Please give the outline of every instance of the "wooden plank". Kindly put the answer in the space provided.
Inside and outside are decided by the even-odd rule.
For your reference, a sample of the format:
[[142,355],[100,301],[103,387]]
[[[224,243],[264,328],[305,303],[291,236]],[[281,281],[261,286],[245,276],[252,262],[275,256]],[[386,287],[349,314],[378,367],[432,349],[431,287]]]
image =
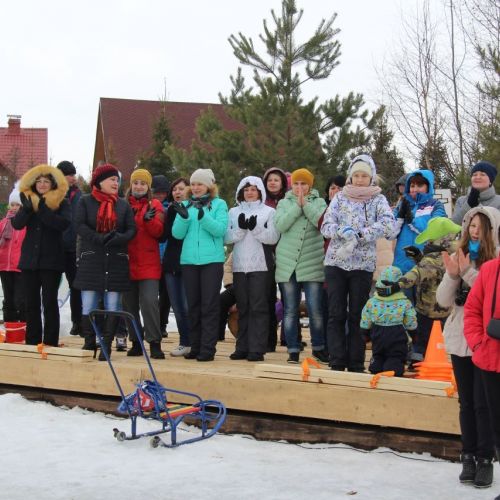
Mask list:
[[[92,358],[94,352],[75,348],[44,346],[43,351],[48,355],[62,356],[82,358]],[[0,343],[0,353],[35,353],[41,356],[37,346],[21,344],[4,343]]]
[[90,357],[80,357],[60,355],[49,354],[46,358],[42,358],[41,354],[33,352],[11,351],[0,351],[0,358],[28,358],[48,362],[60,362],[83,363],[88,363],[93,360],[92,356]]
[[[413,392],[424,391],[428,390],[445,392],[447,388],[452,387],[450,382],[427,380],[399,377],[380,377],[378,383],[378,387],[384,386],[397,390]],[[323,383],[352,385],[355,384],[359,387],[370,387],[370,383],[373,378],[372,374],[345,372],[340,372],[324,369],[310,368],[310,373],[309,382],[318,382],[320,378]],[[297,366],[286,366],[267,364],[257,364],[254,369],[254,374],[258,377],[268,377],[277,378],[281,375],[283,379],[296,380],[302,381],[302,368]]]
[[[246,361],[218,361],[208,364],[172,358],[153,362],[158,380],[165,385],[197,394],[203,398],[220,400],[231,410],[238,410],[352,423],[453,434],[459,434],[458,415],[458,404],[456,399],[393,391],[369,389],[326,384],[299,384],[294,381],[268,379],[253,376],[253,364]],[[45,363],[32,359],[3,357],[0,366],[0,383],[109,396],[118,396],[118,392],[107,363],[96,361],[90,364],[72,363]],[[133,362],[125,356],[116,356],[114,365],[126,393],[131,392],[137,382],[145,378],[150,378],[144,360]],[[174,401],[184,403],[190,400],[178,397]],[[229,370],[233,365],[235,374]]]
[[[315,383],[335,385],[339,385],[349,387],[354,387],[372,389],[367,382],[354,380],[350,381],[337,381],[325,379],[320,377],[310,376],[307,381],[303,381],[301,375],[287,374],[287,375],[269,372],[260,376],[264,378],[295,381],[306,383]],[[396,391],[406,393],[432,395],[430,396],[443,397],[448,397],[444,389],[433,389],[413,387],[404,388],[385,383],[383,379],[380,379],[375,389],[376,390],[385,390]]]

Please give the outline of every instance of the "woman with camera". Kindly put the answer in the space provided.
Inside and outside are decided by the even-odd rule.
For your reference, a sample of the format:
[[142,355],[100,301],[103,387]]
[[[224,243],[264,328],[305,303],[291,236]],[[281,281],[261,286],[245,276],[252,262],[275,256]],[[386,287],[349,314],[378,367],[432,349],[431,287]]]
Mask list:
[[442,253],[446,271],[444,277],[437,290],[436,299],[442,307],[453,307],[444,327],[444,336],[446,348],[451,358],[459,395],[462,448],[461,459],[463,468],[458,480],[464,483],[472,483],[477,487],[487,487],[491,485],[493,474],[492,458],[494,453],[492,427],[480,370],[472,361],[473,352],[467,344],[464,334],[464,307],[470,291],[484,263],[496,257],[499,244],[498,233],[500,225],[500,211],[491,207],[476,207],[466,212],[462,224],[462,237],[454,254],[450,256],[446,251]]

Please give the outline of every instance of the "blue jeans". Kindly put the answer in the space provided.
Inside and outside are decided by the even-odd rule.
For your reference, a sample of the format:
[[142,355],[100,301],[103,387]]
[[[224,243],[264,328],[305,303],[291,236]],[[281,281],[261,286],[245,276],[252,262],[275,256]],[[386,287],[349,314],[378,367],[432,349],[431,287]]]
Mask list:
[[323,283],[319,282],[297,282],[295,273],[293,273],[289,281],[285,282],[279,283],[284,304],[284,316],[283,323],[285,336],[289,353],[300,352],[300,343],[298,337],[298,330],[299,310],[301,295],[301,291],[304,290],[309,320],[309,325],[311,336],[312,350],[321,350],[325,348],[324,331],[323,326],[324,322],[322,310],[322,295]]
[[165,273],[165,282],[171,306],[175,316],[180,339],[179,341],[180,345],[187,347],[191,346],[189,334],[188,304],[185,289],[181,275],[176,275],[169,273]]
[[112,311],[121,311],[121,292],[101,292],[90,290],[82,290],[81,294],[82,298],[82,315],[88,315],[93,310],[99,308],[99,303],[103,301],[105,310]]

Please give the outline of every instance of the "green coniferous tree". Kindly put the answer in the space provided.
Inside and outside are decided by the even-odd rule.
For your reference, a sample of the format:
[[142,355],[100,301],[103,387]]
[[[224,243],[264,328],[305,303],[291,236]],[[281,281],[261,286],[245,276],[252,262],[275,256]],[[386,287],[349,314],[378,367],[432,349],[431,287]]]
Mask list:
[[389,129],[387,116],[383,113],[374,127],[372,139],[371,155],[377,167],[377,172],[381,179],[380,185],[384,194],[391,205],[395,204],[399,197],[399,193],[395,190],[395,185],[398,179],[405,173],[404,166],[404,160],[396,148],[392,144],[394,133]]
[[455,191],[455,185],[461,185],[465,181],[456,172],[454,180],[449,174],[450,171],[455,171],[450,164],[446,147],[442,138],[438,136],[436,140],[430,143],[420,151],[419,160],[419,167],[423,169],[428,169],[432,171],[434,175],[436,188],[453,188]]
[[[336,14],[327,20],[323,19],[311,36],[302,43],[297,42],[297,28],[304,12],[297,8],[295,0],[282,0],[280,16],[271,9],[272,25],[263,20],[263,33],[259,37],[265,48],[262,53],[257,50],[252,39],[240,33],[230,36],[229,42],[240,65],[253,69],[253,87],[247,87],[240,67],[235,77],[230,77],[233,87],[228,97],[219,95],[227,114],[242,126],[235,131],[226,131],[210,111],[198,120],[197,137],[189,154],[171,146],[166,149],[176,164],[187,170],[196,168],[200,161],[213,168],[224,196],[232,196],[238,180],[247,174],[261,175],[268,167],[279,167],[287,171],[302,167],[310,167],[317,179],[318,186],[331,174],[332,164],[345,158],[356,148],[367,144],[369,137],[365,130],[369,122],[368,113],[362,110],[364,103],[361,95],[350,94],[342,100],[339,96],[320,104],[316,98],[305,103],[302,92],[305,83],[329,78],[335,67],[339,64],[340,44],[337,37],[339,30],[334,25]],[[330,159],[335,151],[335,161]]]
[[173,180],[178,175],[166,148],[172,142],[171,133],[166,110],[166,103],[163,103],[161,110],[153,126],[152,137],[152,144],[149,150],[139,155],[137,162],[140,167],[148,170],[153,175],[165,175],[169,180]]

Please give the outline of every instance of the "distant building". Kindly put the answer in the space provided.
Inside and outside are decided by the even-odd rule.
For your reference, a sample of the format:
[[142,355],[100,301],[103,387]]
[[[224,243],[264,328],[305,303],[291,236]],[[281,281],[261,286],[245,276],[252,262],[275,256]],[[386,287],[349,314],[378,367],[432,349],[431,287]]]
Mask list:
[[16,179],[18,179],[28,170],[32,167],[39,164],[47,163],[48,159],[48,128],[21,128],[21,115],[8,115],[8,127],[0,127],[0,203],[4,203],[8,201],[9,194]]
[[152,144],[153,129],[164,106],[174,144],[185,149],[190,149],[192,141],[196,136],[195,131],[196,121],[202,112],[210,107],[221,121],[223,126],[231,131],[241,127],[225,114],[223,106],[219,104],[168,102],[128,99],[100,98],[93,163],[94,169],[100,161],[109,162],[113,161],[123,174],[124,179],[128,179],[136,164],[138,156],[148,150]]

